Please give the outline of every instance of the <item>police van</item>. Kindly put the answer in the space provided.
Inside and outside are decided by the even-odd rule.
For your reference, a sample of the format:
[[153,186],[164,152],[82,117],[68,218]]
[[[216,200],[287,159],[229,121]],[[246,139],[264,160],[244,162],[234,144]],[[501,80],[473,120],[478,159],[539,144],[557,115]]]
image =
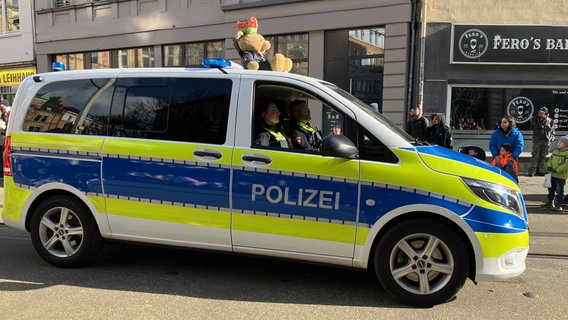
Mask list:
[[[94,259],[104,243],[115,240],[259,255],[312,262],[373,271],[386,291],[407,304],[430,307],[453,298],[468,278],[475,282],[516,277],[524,271],[529,241],[527,213],[519,187],[509,175],[473,157],[415,140],[367,105],[329,82],[293,74],[213,66],[206,68],[111,69],[52,72],[27,77],[17,91],[7,131],[3,156],[4,188],[3,220],[7,226],[30,232],[33,247],[46,262],[59,267],[78,267]],[[312,113],[311,125],[322,130],[325,137],[320,150],[311,151],[261,146],[256,143],[258,106],[269,101],[277,104],[283,125],[289,116],[288,104],[295,99],[306,100]],[[341,126],[341,135],[330,133],[333,126]]]

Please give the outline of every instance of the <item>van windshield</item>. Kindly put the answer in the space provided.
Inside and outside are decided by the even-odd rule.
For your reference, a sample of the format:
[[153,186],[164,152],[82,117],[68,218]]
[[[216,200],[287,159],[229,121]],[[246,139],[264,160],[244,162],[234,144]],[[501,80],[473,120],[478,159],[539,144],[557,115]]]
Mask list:
[[422,144],[428,144],[425,142],[419,141],[385,117],[381,114],[377,112],[370,106],[356,97],[352,95],[344,90],[331,83],[327,82],[322,82],[322,84],[343,97],[364,111],[372,116],[380,122],[398,134],[411,143]]

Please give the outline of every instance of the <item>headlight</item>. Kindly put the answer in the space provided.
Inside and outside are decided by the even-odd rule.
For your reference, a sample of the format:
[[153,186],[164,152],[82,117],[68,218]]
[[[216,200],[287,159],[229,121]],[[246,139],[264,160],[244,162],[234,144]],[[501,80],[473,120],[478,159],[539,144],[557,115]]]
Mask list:
[[484,200],[495,204],[514,212],[517,215],[522,218],[523,216],[523,212],[519,193],[515,190],[502,185],[490,182],[467,178],[462,177],[462,179],[472,192]]

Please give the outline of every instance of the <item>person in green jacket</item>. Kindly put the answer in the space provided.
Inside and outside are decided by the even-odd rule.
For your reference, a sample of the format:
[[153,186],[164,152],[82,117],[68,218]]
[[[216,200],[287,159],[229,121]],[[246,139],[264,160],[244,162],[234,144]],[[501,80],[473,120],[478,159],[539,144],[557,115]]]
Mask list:
[[553,151],[551,156],[547,162],[547,170],[551,175],[551,187],[548,188],[548,201],[545,205],[546,207],[551,208],[556,211],[562,211],[562,204],[564,197],[564,189],[566,181],[568,177],[568,135],[560,137],[557,141],[557,149]]

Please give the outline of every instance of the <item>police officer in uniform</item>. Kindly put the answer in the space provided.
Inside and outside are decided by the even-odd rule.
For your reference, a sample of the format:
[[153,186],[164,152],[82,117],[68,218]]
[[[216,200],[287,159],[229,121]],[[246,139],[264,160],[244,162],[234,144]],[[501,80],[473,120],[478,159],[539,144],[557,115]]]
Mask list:
[[289,107],[291,120],[289,125],[285,131],[290,138],[291,142],[293,148],[312,151],[320,151],[322,140],[323,140],[321,132],[315,128],[311,127],[310,123],[308,122],[311,118],[310,110],[305,100],[293,100]]
[[260,113],[261,120],[260,122],[258,132],[255,143],[262,146],[268,146],[285,148],[289,148],[289,143],[288,138],[282,131],[280,124],[280,111],[274,102],[269,102],[261,106]]

